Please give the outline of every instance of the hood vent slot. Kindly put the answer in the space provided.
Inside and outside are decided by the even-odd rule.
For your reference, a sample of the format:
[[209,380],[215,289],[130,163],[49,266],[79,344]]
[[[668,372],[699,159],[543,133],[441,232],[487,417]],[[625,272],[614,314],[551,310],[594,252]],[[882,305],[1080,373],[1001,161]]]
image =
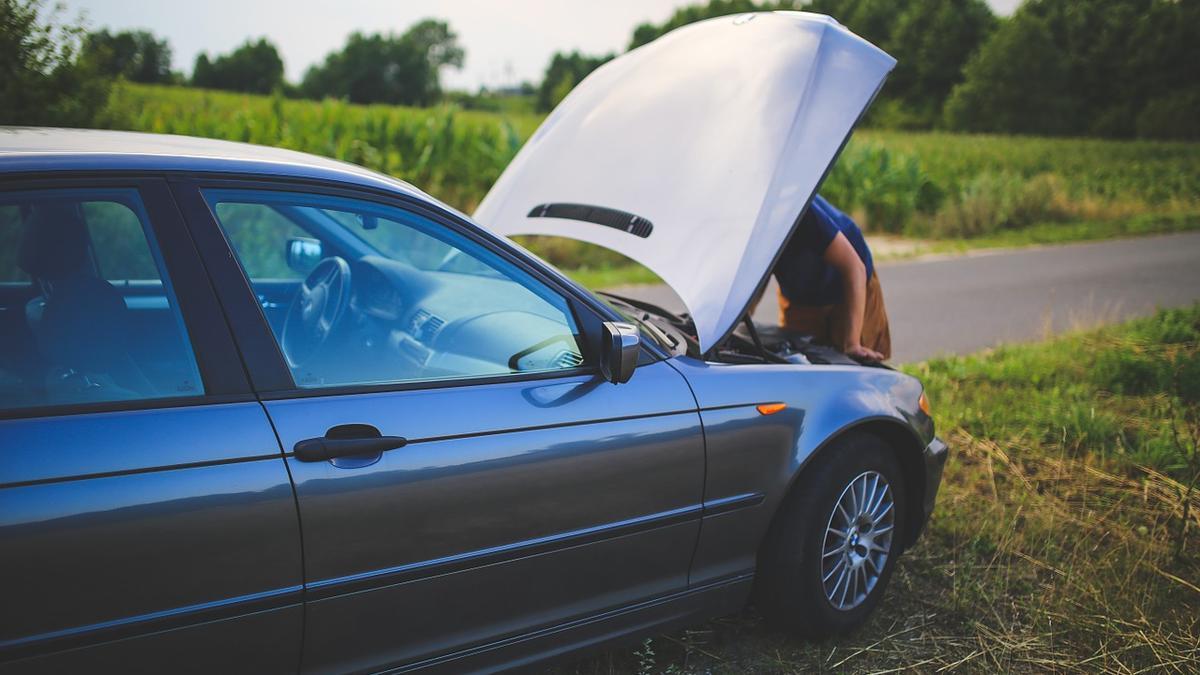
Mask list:
[[598,206],[568,203],[550,203],[537,206],[528,213],[529,218],[555,218],[588,222],[623,231],[641,238],[647,238],[653,232],[653,224],[648,219],[620,210]]

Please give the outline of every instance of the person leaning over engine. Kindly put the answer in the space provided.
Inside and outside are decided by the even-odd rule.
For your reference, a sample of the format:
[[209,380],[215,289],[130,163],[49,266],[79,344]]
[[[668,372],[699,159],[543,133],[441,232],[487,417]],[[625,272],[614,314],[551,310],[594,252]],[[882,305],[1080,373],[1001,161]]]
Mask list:
[[851,218],[817,194],[778,261],[773,272],[779,284],[780,325],[786,332],[811,335],[815,342],[831,346],[858,360],[883,361],[891,357],[890,331],[880,283],[871,254],[860,229]]

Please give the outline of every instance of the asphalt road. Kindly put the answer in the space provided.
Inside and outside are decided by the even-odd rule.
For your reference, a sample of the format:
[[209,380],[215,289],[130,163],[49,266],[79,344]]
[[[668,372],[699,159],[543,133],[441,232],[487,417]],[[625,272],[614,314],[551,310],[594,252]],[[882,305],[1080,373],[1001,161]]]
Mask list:
[[[960,257],[879,264],[878,269],[891,324],[895,362],[912,362],[947,353],[964,354],[1005,343],[1036,341],[1064,331],[1084,329],[1153,313],[1156,308],[1188,305],[1200,300],[1200,232],[997,252],[983,252]],[[669,308],[682,309],[682,303],[667,286],[646,286],[621,290]],[[774,281],[754,316],[757,321],[777,322]]]

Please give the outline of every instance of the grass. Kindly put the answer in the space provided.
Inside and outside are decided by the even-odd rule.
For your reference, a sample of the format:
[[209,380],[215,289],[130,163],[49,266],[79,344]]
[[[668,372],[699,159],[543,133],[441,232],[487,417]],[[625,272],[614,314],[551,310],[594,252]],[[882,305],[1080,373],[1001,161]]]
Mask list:
[[610,266],[594,268],[588,267],[568,268],[564,272],[578,283],[589,289],[609,289],[620,286],[633,285],[662,284],[662,280],[650,270],[634,262],[627,265]]
[[1200,432],[1200,310],[1199,306],[1042,344],[1008,347],[964,357],[935,360],[907,368],[925,381],[942,434],[953,444],[937,508],[921,541],[902,558],[881,607],[857,634],[815,645],[772,632],[752,611],[653,638],[637,647],[618,649],[557,669],[567,673],[741,673],[941,671],[991,672],[1196,672],[1200,667],[1200,496],[1188,490],[1200,470],[1195,444]]
[[[889,233],[920,239],[919,251],[946,253],[978,248],[1075,241],[1196,228],[1200,219],[1200,143],[1100,140],[867,130],[857,132],[821,189],[826,196],[855,216],[870,234]],[[426,109],[299,100],[172,87],[123,84],[114,89],[103,123],[114,128],[218,138],[284,147],[345,160],[405,179],[469,214],[543,118],[520,107],[492,113],[449,105]],[[630,261],[600,254],[595,247],[540,238],[528,246],[553,264],[596,287],[653,281],[650,274]]]
[[889,245],[872,248],[877,260],[899,260],[928,255],[949,255],[966,253],[970,251],[1074,243],[1193,231],[1200,230],[1200,213],[1152,214],[1131,217],[1127,219],[1066,222],[1042,222],[1024,228],[1005,230],[989,235],[967,239],[888,239]]

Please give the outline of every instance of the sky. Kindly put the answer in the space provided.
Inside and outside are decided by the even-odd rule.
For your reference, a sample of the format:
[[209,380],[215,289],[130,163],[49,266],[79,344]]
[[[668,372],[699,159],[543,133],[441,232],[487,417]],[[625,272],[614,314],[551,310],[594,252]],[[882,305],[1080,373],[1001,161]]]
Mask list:
[[[350,32],[401,32],[420,19],[431,17],[447,20],[467,53],[462,70],[445,69],[442,84],[451,89],[475,90],[482,85],[494,88],[526,81],[538,83],[553,52],[577,50],[592,54],[625,50],[635,25],[646,21],[663,22],[677,7],[697,3],[693,0],[399,0],[205,0],[196,3],[173,0],[63,0],[67,19],[83,14],[88,28],[117,30],[146,29],[169,41],[174,53],[173,68],[189,74],[198,53],[224,54],[250,38],[266,37],[279,48],[289,81],[298,82],[309,66],[322,61],[328,52],[341,48]],[[1009,14],[1021,0],[986,0],[1000,14]]]

